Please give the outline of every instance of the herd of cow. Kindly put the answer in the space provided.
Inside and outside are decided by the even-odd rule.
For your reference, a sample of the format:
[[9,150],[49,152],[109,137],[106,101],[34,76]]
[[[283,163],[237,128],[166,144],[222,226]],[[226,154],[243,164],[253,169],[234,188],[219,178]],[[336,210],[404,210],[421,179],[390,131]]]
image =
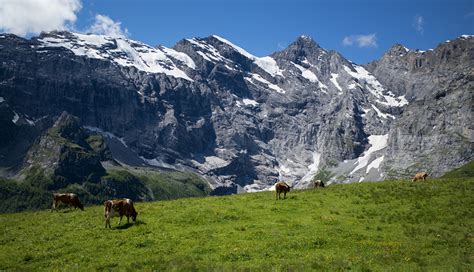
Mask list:
[[[130,216],[135,223],[138,214],[134,207],[132,200],[128,199],[116,199],[114,200],[108,200],[104,202],[104,209],[105,227],[111,228],[110,222],[110,218],[115,217],[120,217],[119,226],[121,223],[124,214],[127,218],[127,223],[129,223]],[[61,202],[65,204],[75,208],[75,209],[79,208],[84,211],[84,208],[77,195],[73,193],[53,193],[53,202],[51,211],[57,210],[58,206]]]
[[[119,226],[124,215],[127,217],[127,225],[131,216],[134,223],[135,222],[138,214],[134,207],[132,200],[124,198],[126,199],[122,199],[108,200],[104,202],[104,211],[105,227],[111,228],[110,222],[110,218],[115,217],[120,217]],[[53,193],[53,202],[51,211],[57,210],[58,206],[61,202],[77,209],[85,210],[77,195],[73,193]],[[275,184],[276,200],[281,199],[281,193],[284,193],[284,199],[286,199],[286,194],[290,191],[291,187],[287,183],[280,181]],[[425,172],[417,172],[411,182],[419,180],[426,180],[428,174]],[[313,184],[314,188],[321,188],[325,187],[324,183],[320,180],[315,180]]]
[[[291,187],[286,183],[282,181],[275,183],[276,200],[281,199],[281,193],[285,194],[284,195],[284,199],[286,199],[286,194],[290,191]],[[413,178],[412,182],[418,181],[416,180],[421,180],[425,181],[428,175],[426,172],[417,172]],[[323,181],[319,180],[315,180],[313,183],[314,188],[321,188],[325,187]]]

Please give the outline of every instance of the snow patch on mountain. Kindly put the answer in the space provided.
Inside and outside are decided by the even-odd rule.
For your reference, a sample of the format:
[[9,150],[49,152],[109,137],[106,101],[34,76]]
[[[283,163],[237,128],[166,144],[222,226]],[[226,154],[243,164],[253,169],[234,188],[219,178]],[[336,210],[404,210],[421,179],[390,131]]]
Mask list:
[[[386,135],[371,135],[368,137],[369,143],[371,146],[368,150],[364,152],[362,156],[358,158],[356,162],[354,164],[356,167],[349,173],[352,174],[361,169],[362,169],[367,166],[371,158],[373,153],[387,147],[388,139],[388,134],[384,134]],[[376,164],[372,166],[375,168]]]
[[274,76],[283,76],[282,72],[274,59],[268,56],[269,57],[265,57],[259,58],[254,59],[254,63],[271,75]]
[[[293,62],[291,62],[295,67],[301,71],[303,77],[307,79],[311,82],[313,83],[317,83],[319,88],[324,92],[326,93],[327,88],[328,89],[327,85],[323,84],[318,78],[316,74],[315,74],[310,70],[304,67]],[[308,65],[313,66],[313,65],[308,62],[306,58],[302,61],[302,62]]]
[[215,156],[207,156],[203,158],[203,161],[200,161],[192,160],[192,163],[197,166],[198,166],[198,168],[204,172],[206,172],[215,169],[222,168],[230,164],[230,161],[227,161],[219,157]]
[[251,59],[255,58],[256,57],[252,55],[242,48],[234,44],[228,40],[216,35],[212,35],[212,37],[213,37],[224,43],[225,43],[232,47],[238,52],[248,58]]
[[303,77],[307,79],[312,82],[319,82],[319,81],[316,75],[311,71],[310,70],[303,67],[295,63],[292,63],[293,65],[301,71]]
[[282,72],[274,59],[268,56],[264,57],[257,57],[249,53],[245,50],[229,41],[228,40],[223,38],[216,35],[213,35],[213,37],[226,44],[230,46],[235,50],[244,56],[251,60],[258,66],[274,77],[275,76],[283,76]]
[[243,101],[238,101],[237,99],[236,103],[237,107],[248,106],[254,107],[259,105],[260,104],[256,101],[251,99],[244,98],[246,99],[241,100]]
[[192,59],[191,57],[184,53],[176,51],[172,49],[161,46],[158,48],[163,51],[166,55],[170,56],[180,61],[186,65],[187,66],[193,69],[196,69],[196,65]]
[[330,80],[336,88],[340,91],[339,94],[342,94],[343,92],[343,91],[337,80],[337,79],[339,75],[334,73],[331,73],[331,77]]
[[355,78],[359,81],[365,82],[367,88],[374,96],[378,98],[377,102],[383,105],[391,107],[401,107],[408,104],[408,102],[404,96],[394,97],[394,95],[390,93],[387,95],[384,94],[385,89],[379,81],[371,74],[367,70],[361,66],[353,65],[355,72],[348,67],[344,65],[344,70],[351,76]]
[[118,49],[114,52],[123,52],[127,55],[123,58],[116,59],[115,61],[124,66],[133,66],[142,71],[153,73],[163,73],[178,78],[182,78],[190,81],[194,81],[190,78],[172,62],[170,58],[168,58],[164,52],[144,45],[140,46],[135,45],[133,48],[129,41],[121,39],[116,39]]
[[65,38],[47,37],[37,40],[42,43],[42,47],[63,47],[68,49],[76,55],[81,56],[85,56],[90,58],[99,59],[104,59],[110,56],[106,53],[101,53],[98,49],[110,42],[103,39],[95,38],[86,40],[82,40],[78,35],[77,38],[73,40]]
[[203,57],[205,59],[210,62],[224,62],[229,61],[219,53],[219,51],[213,46],[202,40],[195,38],[191,38],[193,39],[187,39],[187,42],[188,41],[196,47],[198,47],[194,49],[198,49],[197,53]]
[[380,156],[382,157],[377,158],[370,163],[367,167],[366,170],[366,174],[368,174],[369,173],[371,169],[379,169],[380,166],[384,159],[384,156]]
[[356,89],[359,85],[360,87],[360,85],[356,83],[352,83],[348,85],[348,89],[351,90]]
[[183,53],[175,51],[164,47],[154,48],[139,42],[122,38],[114,38],[106,36],[91,34],[86,35],[82,34],[74,33],[63,34],[59,33],[53,33],[55,34],[38,39],[41,44],[40,48],[43,49],[49,47],[60,47],[68,49],[76,55],[96,59],[107,59],[121,66],[134,67],[142,71],[149,73],[161,73],[178,78],[182,78],[189,81],[193,81],[185,72],[178,68],[170,57],[174,58],[182,62],[193,70],[196,66],[190,57]]
[[278,171],[279,175],[280,178],[291,173],[291,169],[283,164],[281,164],[275,169]]
[[243,187],[243,190],[248,193],[258,192],[267,191],[275,191],[275,186],[273,185],[270,187],[269,188],[267,184],[260,184],[258,180],[254,180],[255,183],[247,185]]
[[256,106],[260,104],[256,101],[251,99],[245,99],[247,98],[243,99],[244,106],[245,105],[247,105]]
[[307,167],[309,171],[307,173],[302,179],[303,182],[306,182],[311,181],[314,176],[315,175],[316,175],[319,169],[319,166],[321,157],[321,153],[320,153],[316,151],[314,152],[313,153],[313,163],[309,165]]
[[285,93],[285,91],[283,89],[276,85],[269,82],[259,75],[254,73],[250,75],[252,76],[250,77],[245,77],[244,79],[255,85],[259,85],[260,84],[256,84],[255,81],[262,83],[268,87],[266,88],[269,88],[280,93]]
[[12,122],[16,124],[20,118],[18,114],[14,111],[13,110],[14,114],[14,118],[13,116]]
[[374,105],[373,104],[371,105],[372,107],[376,112],[379,117],[386,119],[390,118],[395,119],[395,116],[394,116],[390,114],[382,113],[380,109],[379,109]]

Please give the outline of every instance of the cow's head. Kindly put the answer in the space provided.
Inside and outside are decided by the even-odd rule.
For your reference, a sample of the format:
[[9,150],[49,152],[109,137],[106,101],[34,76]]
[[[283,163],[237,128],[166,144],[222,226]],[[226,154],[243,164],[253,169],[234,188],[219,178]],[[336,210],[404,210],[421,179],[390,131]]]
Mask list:
[[133,210],[132,217],[133,222],[136,222],[136,219],[138,214],[135,210],[134,212]]

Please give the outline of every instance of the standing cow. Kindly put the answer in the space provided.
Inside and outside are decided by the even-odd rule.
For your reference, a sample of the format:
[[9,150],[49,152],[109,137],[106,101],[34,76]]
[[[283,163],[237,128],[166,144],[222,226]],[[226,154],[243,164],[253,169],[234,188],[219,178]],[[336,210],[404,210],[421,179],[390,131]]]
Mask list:
[[53,202],[51,212],[58,209],[57,208],[61,202],[65,204],[67,204],[76,209],[79,207],[82,211],[84,208],[77,195],[73,193],[53,193]]
[[127,225],[129,222],[129,218],[132,217],[133,222],[136,222],[136,218],[138,214],[135,209],[132,200],[128,199],[121,199],[117,200],[108,200],[104,202],[104,209],[105,227],[109,226],[111,229],[110,220],[111,217],[120,217],[119,225],[121,224],[122,218],[125,215],[127,218]]
[[280,196],[282,192],[283,194],[284,192],[284,199],[286,199],[286,195],[290,190],[291,187],[287,184],[284,182],[280,181],[275,184],[276,196],[276,198],[277,200],[281,198]]
[[418,180],[422,180],[425,181],[428,175],[426,172],[420,172],[416,173],[412,180],[412,182],[414,182]]

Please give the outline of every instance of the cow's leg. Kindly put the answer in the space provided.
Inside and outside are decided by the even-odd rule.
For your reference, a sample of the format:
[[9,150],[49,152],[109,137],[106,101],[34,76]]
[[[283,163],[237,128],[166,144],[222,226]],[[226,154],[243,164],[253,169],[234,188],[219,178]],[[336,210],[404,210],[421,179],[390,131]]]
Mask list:
[[127,215],[127,224],[129,224],[129,215]]
[[111,228],[110,221],[110,216],[106,216],[105,220],[106,222],[105,228],[106,226],[106,229],[108,225],[110,229]]
[[121,223],[123,215],[120,215],[119,225],[121,225]]
[[286,199],[286,190],[284,193],[284,199]]

